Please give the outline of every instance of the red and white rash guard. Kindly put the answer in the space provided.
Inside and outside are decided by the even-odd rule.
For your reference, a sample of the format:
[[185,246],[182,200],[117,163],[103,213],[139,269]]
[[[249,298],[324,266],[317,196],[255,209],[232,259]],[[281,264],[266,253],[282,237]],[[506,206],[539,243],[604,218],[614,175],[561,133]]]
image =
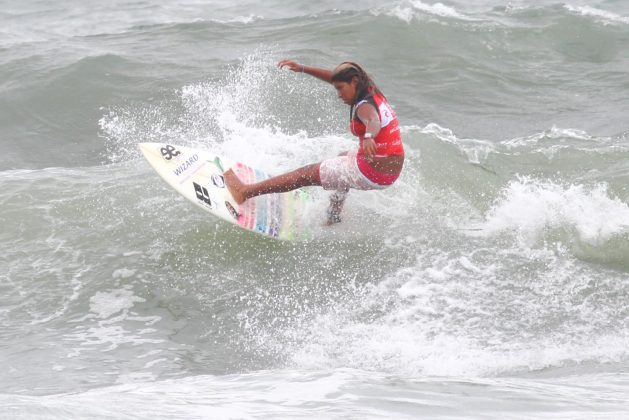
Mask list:
[[404,155],[404,150],[401,138],[399,123],[396,115],[384,96],[380,93],[375,93],[368,96],[354,105],[351,110],[350,127],[352,134],[358,137],[360,142],[357,157],[357,161],[359,169],[369,180],[380,185],[390,185],[398,178],[399,174],[389,174],[380,172],[374,169],[365,158],[363,147],[363,143],[366,127],[358,117],[355,111],[358,107],[365,103],[370,103],[377,111],[380,121],[380,130],[378,134],[374,139],[376,146],[376,156]]

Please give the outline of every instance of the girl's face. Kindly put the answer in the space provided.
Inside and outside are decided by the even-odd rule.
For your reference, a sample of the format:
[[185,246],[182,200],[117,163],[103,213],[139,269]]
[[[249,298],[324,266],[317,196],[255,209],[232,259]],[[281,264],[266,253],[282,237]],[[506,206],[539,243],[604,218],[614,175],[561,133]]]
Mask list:
[[353,105],[354,99],[356,95],[357,78],[355,76],[349,83],[347,82],[338,81],[332,82],[337,92],[337,96],[346,104]]

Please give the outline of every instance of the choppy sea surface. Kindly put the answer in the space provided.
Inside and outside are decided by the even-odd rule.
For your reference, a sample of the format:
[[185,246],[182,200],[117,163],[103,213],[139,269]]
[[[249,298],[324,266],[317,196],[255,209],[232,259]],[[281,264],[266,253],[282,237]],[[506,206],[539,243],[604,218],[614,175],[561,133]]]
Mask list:
[[[629,3],[623,0],[513,1],[287,1],[45,0],[0,0],[0,397],[1,419],[244,419],[253,418],[629,419]],[[408,159],[400,180],[387,191],[350,193],[342,224],[324,229],[307,242],[275,242],[225,224],[194,207],[165,184],[139,154],[137,143],[151,141],[210,149],[275,174],[336,155],[357,145],[347,129],[348,111],[328,84],[275,67],[282,57],[328,68],[348,59],[363,64],[389,99],[400,119]],[[320,227],[325,216],[313,211],[308,223]],[[324,207],[327,194],[312,188],[316,200]]]

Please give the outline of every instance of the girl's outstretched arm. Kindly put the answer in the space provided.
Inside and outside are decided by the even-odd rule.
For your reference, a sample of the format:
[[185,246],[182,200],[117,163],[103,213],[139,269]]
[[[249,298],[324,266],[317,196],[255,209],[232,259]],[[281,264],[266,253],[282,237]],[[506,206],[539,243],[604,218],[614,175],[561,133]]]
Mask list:
[[331,83],[332,71],[327,69],[300,64],[292,60],[283,60],[278,63],[278,67],[281,68],[288,67],[291,71],[298,72],[302,72],[318,78],[326,82]]

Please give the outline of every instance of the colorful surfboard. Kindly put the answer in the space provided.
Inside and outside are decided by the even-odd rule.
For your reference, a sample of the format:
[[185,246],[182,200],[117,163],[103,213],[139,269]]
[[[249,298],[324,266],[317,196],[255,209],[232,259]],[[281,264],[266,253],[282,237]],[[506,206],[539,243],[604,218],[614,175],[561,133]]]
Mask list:
[[306,190],[300,189],[287,193],[262,195],[248,200],[241,205],[237,204],[225,186],[223,172],[231,168],[243,182],[250,183],[269,178],[266,173],[243,164],[217,155],[209,151],[161,143],[140,143],[139,147],[144,156],[155,170],[172,188],[204,210],[224,220],[240,227],[274,239],[287,240],[295,240],[306,239],[310,236],[307,229],[300,221],[306,204],[311,200]]

